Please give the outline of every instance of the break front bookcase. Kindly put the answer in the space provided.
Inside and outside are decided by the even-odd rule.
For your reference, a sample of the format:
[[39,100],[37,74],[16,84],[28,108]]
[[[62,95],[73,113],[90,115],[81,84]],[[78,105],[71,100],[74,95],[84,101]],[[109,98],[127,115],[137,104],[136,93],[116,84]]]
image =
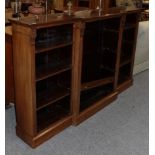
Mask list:
[[13,34],[13,55],[15,87],[16,117],[17,121],[16,130],[17,135],[32,147],[36,147],[51,137],[58,133],[72,124],[76,125],[83,121],[116,99],[119,93],[132,85],[132,73],[135,53],[139,14],[141,10],[115,11],[113,10],[106,13],[100,14],[94,10],[90,15],[84,16],[70,16],[63,14],[47,15],[49,16],[42,15],[37,18],[33,17],[29,17],[17,19],[11,19]]

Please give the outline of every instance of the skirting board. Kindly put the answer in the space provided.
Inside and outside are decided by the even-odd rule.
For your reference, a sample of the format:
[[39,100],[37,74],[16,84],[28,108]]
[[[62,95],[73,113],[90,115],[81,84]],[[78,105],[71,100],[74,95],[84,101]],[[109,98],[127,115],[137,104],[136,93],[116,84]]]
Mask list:
[[134,75],[143,71],[149,69],[149,61],[146,61],[142,63],[134,66],[133,75]]

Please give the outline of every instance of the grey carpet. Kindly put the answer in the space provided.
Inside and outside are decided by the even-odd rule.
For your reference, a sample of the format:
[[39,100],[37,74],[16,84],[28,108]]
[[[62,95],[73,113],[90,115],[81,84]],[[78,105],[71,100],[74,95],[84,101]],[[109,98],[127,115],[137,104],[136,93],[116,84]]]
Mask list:
[[15,131],[15,119],[14,108],[6,109],[6,155],[148,155],[149,150],[148,146],[149,140],[149,103],[148,74],[148,70],[135,76],[134,81],[134,85],[124,92],[120,94],[117,100],[78,126],[76,127],[71,126],[59,134],[55,136],[41,145],[35,149],[32,149],[16,136]]

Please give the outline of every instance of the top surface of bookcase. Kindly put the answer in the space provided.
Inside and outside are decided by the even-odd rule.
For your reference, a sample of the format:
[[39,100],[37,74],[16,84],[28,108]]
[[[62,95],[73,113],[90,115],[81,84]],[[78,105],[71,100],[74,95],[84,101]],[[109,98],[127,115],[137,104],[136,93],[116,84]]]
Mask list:
[[105,11],[104,11],[100,13],[96,10],[91,10],[91,12],[89,13],[84,12],[79,15],[80,14],[76,15],[74,14],[70,16],[66,14],[62,13],[53,14],[43,15],[33,16],[29,17],[15,18],[10,18],[9,20],[13,23],[21,24],[27,26],[38,28],[50,25],[54,25],[66,23],[72,23],[79,20],[89,20],[93,19],[97,20],[98,19],[111,18],[117,16],[119,16],[125,13],[140,12],[143,10],[141,9],[132,9],[126,8],[128,9],[122,8],[110,8],[109,10]]
[[63,14],[59,13],[58,14],[54,14],[42,15],[27,17],[19,18],[15,18],[17,19],[12,18],[8,19],[13,23],[16,23],[22,25],[30,27],[39,28],[45,27],[49,25],[49,26],[56,25],[66,24],[71,23],[75,23],[73,22],[77,19],[70,17],[72,16],[67,16]]

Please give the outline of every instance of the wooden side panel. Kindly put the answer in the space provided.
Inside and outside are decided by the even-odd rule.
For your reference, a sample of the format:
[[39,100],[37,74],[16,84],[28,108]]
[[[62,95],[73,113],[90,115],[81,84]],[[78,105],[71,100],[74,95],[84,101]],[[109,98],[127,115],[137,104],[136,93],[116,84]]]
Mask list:
[[118,84],[118,80],[120,65],[119,67],[120,63],[121,52],[122,42],[123,33],[123,29],[125,22],[125,15],[121,17],[119,31],[119,36],[117,50],[116,66],[115,69],[115,79],[114,88],[116,91]]
[[14,68],[15,88],[16,107],[17,117],[17,127],[21,130],[22,130],[29,135],[32,136],[35,134],[36,125],[35,112],[35,71],[34,66],[35,68],[34,61],[35,63],[34,54],[35,49],[34,44],[34,38],[35,36],[33,32],[30,28],[19,25],[13,24],[13,50]]
[[6,34],[5,37],[5,101],[6,105],[9,105],[10,102],[14,102],[15,104],[14,95],[14,82],[13,67],[13,60],[12,45],[12,36],[8,34]]
[[73,63],[72,80],[72,95],[71,103],[72,101],[73,118],[73,122],[75,121],[76,117],[79,113],[80,98],[81,84],[81,73],[82,59],[82,55],[83,39],[83,35],[85,26],[86,25],[80,22],[78,22],[74,24],[74,32],[73,45],[74,43],[73,55],[72,59]]
[[136,23],[135,29],[134,40],[134,44],[133,49],[132,56],[131,60],[132,59],[131,65],[131,69],[130,76],[132,79],[133,73],[134,63],[135,59],[135,55],[137,42],[138,29],[139,25],[140,13],[137,13],[137,19],[135,25]]

